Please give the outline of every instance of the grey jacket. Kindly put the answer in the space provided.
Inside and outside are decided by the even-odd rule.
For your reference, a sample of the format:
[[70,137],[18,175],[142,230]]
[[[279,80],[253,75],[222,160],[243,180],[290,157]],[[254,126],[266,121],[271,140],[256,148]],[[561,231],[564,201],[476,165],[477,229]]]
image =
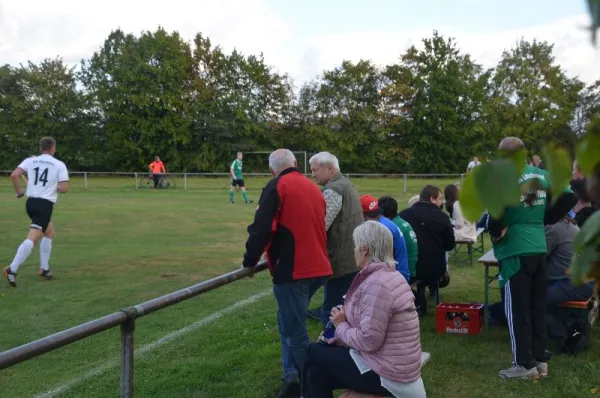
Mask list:
[[579,227],[566,220],[562,220],[554,224],[546,226],[545,231],[547,246],[547,277],[549,281],[564,279],[570,279],[570,277],[566,272],[569,268],[571,264],[571,260],[574,254],[574,249],[573,244],[575,237],[579,231]]

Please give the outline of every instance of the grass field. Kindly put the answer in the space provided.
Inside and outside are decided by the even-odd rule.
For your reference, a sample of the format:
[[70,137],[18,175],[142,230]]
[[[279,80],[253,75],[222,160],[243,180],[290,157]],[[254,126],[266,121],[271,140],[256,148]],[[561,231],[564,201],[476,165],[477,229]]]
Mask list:
[[[193,179],[186,193],[181,189],[160,191],[134,190],[133,178],[110,178],[90,177],[87,192],[83,190],[83,179],[73,179],[71,192],[60,197],[54,217],[57,234],[54,244],[51,266],[56,278],[50,282],[37,279],[38,249],[19,271],[18,288],[9,290],[4,281],[0,286],[0,352],[237,268],[243,255],[247,227],[253,216],[255,205],[244,205],[238,193],[235,206],[228,204],[226,179]],[[135,363],[135,396],[142,397],[274,397],[280,386],[280,352],[275,320],[275,301],[269,293],[272,281],[264,271],[254,279],[240,281],[138,320],[135,336],[136,350],[145,347]],[[487,336],[456,336],[436,335],[433,311],[421,324],[422,348],[433,356],[422,372],[429,397],[592,397],[600,386],[600,345],[577,357],[554,357],[550,364],[551,377],[537,382],[503,381],[497,375],[499,370],[508,366],[511,359],[508,333],[502,328],[492,329]],[[116,328],[0,372],[0,397],[31,397],[69,385],[54,397],[116,397],[119,390],[119,332]],[[15,199],[6,177],[0,183],[0,264],[8,264],[27,232],[28,219],[24,211],[24,201]],[[451,285],[442,291],[442,300],[462,302],[483,301],[483,269],[478,265],[457,267],[451,265]],[[408,193],[402,193],[402,181],[391,179],[354,179],[359,192],[376,195],[394,195],[402,205],[425,184],[426,180],[408,180]],[[257,294],[263,294],[254,302],[189,328],[175,336],[170,334]],[[256,200],[266,179],[252,178],[247,181],[251,198]],[[310,322],[311,337],[316,338],[321,328]],[[492,299],[499,299],[498,289],[492,289]],[[433,180],[440,186],[452,181]]]

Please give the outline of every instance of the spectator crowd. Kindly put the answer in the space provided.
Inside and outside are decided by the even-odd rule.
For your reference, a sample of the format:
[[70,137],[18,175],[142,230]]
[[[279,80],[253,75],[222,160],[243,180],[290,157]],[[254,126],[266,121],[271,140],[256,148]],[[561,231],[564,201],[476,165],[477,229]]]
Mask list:
[[[520,205],[507,207],[501,219],[484,214],[478,223],[471,223],[464,217],[460,202],[460,187],[453,184],[443,188],[427,185],[400,212],[398,202],[391,196],[377,198],[368,194],[359,195],[351,181],[341,173],[338,160],[332,153],[322,152],[310,158],[310,167],[315,184],[298,170],[293,152],[279,148],[269,156],[269,167],[273,178],[264,188],[252,223],[249,227],[243,267],[255,267],[265,251],[273,281],[273,292],[278,306],[277,323],[281,341],[283,384],[278,397],[331,398],[335,390],[346,389],[365,394],[400,397],[426,397],[425,385],[421,376],[421,366],[431,356],[421,350],[419,316],[427,314],[430,298],[439,298],[439,290],[449,284],[448,253],[454,249],[457,241],[475,242],[479,225],[489,231],[501,271],[502,303],[490,306],[491,320],[508,326],[513,354],[512,366],[499,372],[502,378],[534,379],[548,374],[549,351],[546,346],[546,335],[566,343],[568,330],[556,332],[562,320],[554,308],[566,300],[590,300],[594,286],[573,284],[567,272],[573,252],[573,240],[578,229],[597,208],[585,191],[584,177],[575,162],[571,189],[551,197],[548,174],[537,154],[523,172],[522,185],[536,181],[535,192],[525,192]],[[321,322],[324,332],[311,344],[306,321],[311,318]],[[309,310],[310,299],[322,286],[325,298]],[[480,163],[476,156],[467,169],[471,173]]]

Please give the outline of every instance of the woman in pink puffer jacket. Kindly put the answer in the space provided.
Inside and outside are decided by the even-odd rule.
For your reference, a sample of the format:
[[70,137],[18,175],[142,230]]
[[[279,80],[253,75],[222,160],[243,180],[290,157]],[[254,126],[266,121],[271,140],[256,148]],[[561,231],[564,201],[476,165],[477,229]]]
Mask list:
[[357,266],[361,269],[347,292],[344,306],[333,308],[330,319],[335,327],[335,337],[325,342],[310,344],[308,351],[303,383],[303,398],[333,397],[333,391],[337,389],[349,389],[360,393],[400,397],[426,397],[425,391],[420,372],[421,351],[419,321],[414,302],[414,296],[409,285],[401,274],[396,271],[393,257],[392,236],[389,230],[378,222],[368,221],[356,228],[353,234]]

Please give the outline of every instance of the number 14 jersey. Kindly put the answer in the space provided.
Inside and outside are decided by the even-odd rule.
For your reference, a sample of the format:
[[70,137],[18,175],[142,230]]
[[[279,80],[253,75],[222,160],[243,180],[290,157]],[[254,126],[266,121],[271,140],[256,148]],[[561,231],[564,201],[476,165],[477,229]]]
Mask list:
[[26,194],[30,198],[41,198],[56,203],[58,194],[58,183],[69,181],[68,171],[65,164],[61,161],[48,154],[42,154],[42,155],[25,159],[18,167],[26,172],[28,181]]

